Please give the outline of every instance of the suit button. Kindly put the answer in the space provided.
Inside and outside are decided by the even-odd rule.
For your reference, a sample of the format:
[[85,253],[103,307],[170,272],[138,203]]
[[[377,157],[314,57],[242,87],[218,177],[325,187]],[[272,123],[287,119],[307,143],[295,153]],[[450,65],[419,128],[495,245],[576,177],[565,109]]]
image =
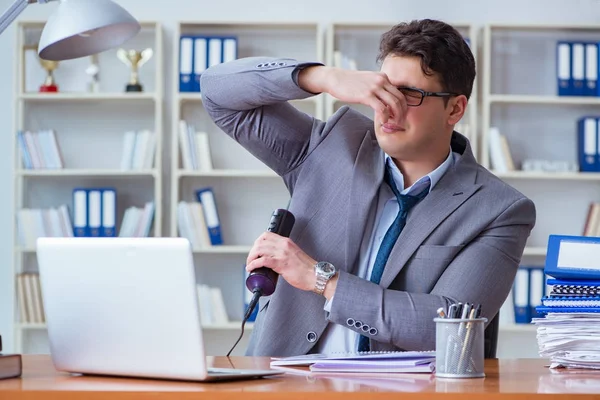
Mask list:
[[308,332],[306,337],[309,342],[313,343],[317,340],[317,336],[315,332],[309,331],[311,332]]
[[348,318],[347,321],[346,320],[348,326],[354,326],[355,322],[355,320],[351,318]]
[[376,335],[378,332],[376,328],[370,328],[368,333],[371,335]]
[[363,332],[368,332],[370,330],[370,326],[366,324],[363,324],[361,328]]
[[355,321],[354,326],[355,328],[360,329],[363,325],[361,321]]
[[284,66],[286,64],[282,62],[278,62],[280,63],[277,65],[282,66]]

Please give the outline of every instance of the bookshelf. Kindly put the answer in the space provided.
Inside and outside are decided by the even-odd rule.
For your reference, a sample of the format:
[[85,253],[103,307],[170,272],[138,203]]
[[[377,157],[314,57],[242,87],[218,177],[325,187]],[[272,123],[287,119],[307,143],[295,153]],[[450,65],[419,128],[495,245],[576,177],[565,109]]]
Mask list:
[[[223,245],[194,246],[194,259],[198,283],[219,288],[222,293],[229,322],[216,324],[212,323],[202,323],[206,333],[207,353],[214,355],[227,353],[239,335],[244,309],[245,279],[244,272],[245,260],[255,239],[266,230],[273,209],[286,207],[290,197],[282,181],[278,176],[220,130],[212,121],[203,107],[201,94],[197,92],[179,92],[179,81],[180,37],[187,35],[199,36],[235,37],[237,41],[237,57],[261,56],[290,57],[305,61],[324,61],[324,38],[322,29],[317,23],[307,22],[286,23],[181,21],[174,31],[172,127],[171,158],[171,202],[169,231],[171,236],[182,235],[177,205],[182,201],[189,203],[197,202],[195,190],[209,187],[213,189],[223,240]],[[208,149],[200,153],[210,158],[210,166],[203,168],[186,167],[183,159],[180,120],[186,123],[186,132],[191,126],[195,133],[206,133]],[[322,95],[292,102],[299,109],[318,118],[323,118],[323,104]],[[251,323],[247,323],[244,336],[232,354],[243,354],[250,335]]]
[[[326,57],[327,65],[338,66],[339,60],[338,54],[355,61],[356,67],[360,70],[378,71],[380,66],[376,63],[381,35],[393,27],[398,22],[380,23],[341,22],[328,25],[326,39]],[[479,101],[477,80],[476,78],[466,114],[457,129],[470,139],[474,155],[478,157],[478,115]],[[329,117],[344,105],[348,105],[368,116],[373,118],[373,110],[366,106],[354,104],[346,104],[328,95],[325,101],[325,115]],[[451,24],[465,37],[469,39],[471,48],[478,66],[478,39],[477,30],[474,25],[463,23],[455,23]],[[463,129],[466,124],[467,130]]]
[[[547,242],[549,234],[582,235],[590,202],[598,200],[598,185],[600,174],[580,172],[576,170],[556,171],[522,170],[523,161],[536,159],[567,162],[577,166],[577,118],[588,115],[600,115],[600,97],[557,96],[557,77],[556,42],[560,40],[584,40],[597,41],[600,37],[600,30],[597,26],[556,24],[488,24],[483,27],[482,116],[481,145],[481,162],[498,176],[519,190],[534,201],[537,211],[537,221],[524,252],[522,264],[544,267]],[[492,127],[497,128],[506,138],[515,170],[496,170],[491,155]],[[530,345],[537,347],[535,340],[535,326],[507,324],[502,327],[502,334],[508,339],[525,338]],[[510,297],[505,306],[507,311],[513,307]]]
[[[45,21],[21,21],[16,26],[16,41],[14,93],[15,105],[13,138],[14,172],[14,237],[12,269],[15,289],[14,325],[15,352],[22,353],[48,352],[46,329],[43,312],[23,317],[23,309],[40,308],[39,288],[35,282],[26,290],[27,298],[22,297],[21,277],[25,274],[36,278],[38,269],[34,242],[22,243],[19,235],[21,228],[31,230],[31,220],[24,221],[18,214],[23,210],[44,210],[66,206],[60,220],[63,224],[73,222],[73,189],[80,187],[110,187],[116,190],[115,231],[119,233],[125,210],[130,207],[143,207],[146,202],[154,202],[154,219],[149,235],[161,236],[163,213],[162,195],[163,109],[163,31],[160,22],[144,21],[140,33],[121,47],[128,50],[141,50],[152,47],[153,55],[139,70],[139,78],[144,92],[126,92],[125,87],[130,77],[130,67],[119,60],[116,48],[94,56],[59,62],[53,74],[59,92],[41,92],[40,87],[45,81],[47,73],[38,60],[35,48]],[[143,154],[146,158],[131,170],[122,166],[125,132],[143,130],[153,133],[154,141]],[[39,219],[33,237],[42,235],[63,236],[68,235],[68,229],[57,230],[57,220],[45,219],[40,230]],[[49,139],[39,133],[52,129],[58,153],[49,158]],[[26,143],[27,152],[24,151],[18,135],[19,131],[32,133],[33,142]],[[24,153],[44,162],[35,166],[24,164]],[[92,80],[90,65],[95,64],[99,69],[98,80]],[[129,158],[135,159],[133,148]]]

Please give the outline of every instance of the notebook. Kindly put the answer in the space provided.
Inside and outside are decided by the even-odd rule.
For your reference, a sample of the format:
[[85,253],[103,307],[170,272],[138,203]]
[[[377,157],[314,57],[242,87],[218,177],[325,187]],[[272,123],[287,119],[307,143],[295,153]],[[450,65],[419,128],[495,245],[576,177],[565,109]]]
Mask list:
[[197,381],[207,381],[256,378],[282,374],[282,371],[226,368],[208,368],[199,310],[195,272],[190,244],[186,238],[160,238],[44,237],[37,240],[37,257],[52,360],[57,370],[75,373]]
[[309,369],[313,372],[356,372],[365,373],[369,372],[388,373],[432,373],[435,369],[434,359],[387,360],[361,360],[324,360],[310,365]]
[[391,351],[389,352],[355,352],[349,353],[315,354],[287,357],[273,357],[270,366],[274,368],[285,366],[308,366],[311,372],[388,373],[432,373],[435,369],[435,351]]

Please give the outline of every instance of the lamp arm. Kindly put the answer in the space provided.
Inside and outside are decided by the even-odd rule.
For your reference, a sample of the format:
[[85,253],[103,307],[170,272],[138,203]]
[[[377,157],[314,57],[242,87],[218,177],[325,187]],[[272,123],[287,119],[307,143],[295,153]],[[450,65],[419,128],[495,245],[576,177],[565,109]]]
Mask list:
[[36,3],[44,4],[54,0],[16,0],[0,17],[0,34],[2,34],[5,30],[17,17],[29,4]]

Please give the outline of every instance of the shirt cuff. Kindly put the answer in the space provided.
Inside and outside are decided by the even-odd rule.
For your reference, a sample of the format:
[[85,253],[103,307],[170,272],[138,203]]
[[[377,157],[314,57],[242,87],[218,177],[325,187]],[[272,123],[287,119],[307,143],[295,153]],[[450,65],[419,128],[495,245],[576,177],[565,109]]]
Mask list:
[[324,305],[324,310],[328,312],[328,314],[331,310],[332,303],[335,296],[332,296],[331,299],[327,300],[326,301]]

